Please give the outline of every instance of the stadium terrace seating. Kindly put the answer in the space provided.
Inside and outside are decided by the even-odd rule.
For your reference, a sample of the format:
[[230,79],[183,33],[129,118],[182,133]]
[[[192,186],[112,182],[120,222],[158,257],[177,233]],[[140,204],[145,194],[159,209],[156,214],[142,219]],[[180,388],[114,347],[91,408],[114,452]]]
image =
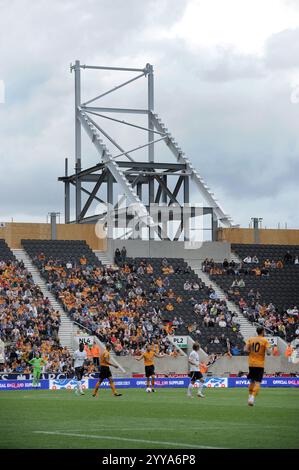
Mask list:
[[0,338],[5,344],[5,363],[1,366],[0,371],[7,373],[11,372],[30,373],[31,369],[27,361],[32,358],[37,349],[47,361],[46,371],[51,372],[62,371],[69,368],[71,364],[70,353],[59,345],[58,331],[60,322],[59,313],[54,311],[49,305],[48,299],[44,297],[38,286],[34,284],[31,274],[27,271],[22,262],[18,262],[6,248],[5,252],[6,260],[0,254]]
[[[299,254],[299,246],[277,245],[232,245],[232,249],[241,257],[242,263],[228,269],[219,264],[214,264],[210,276],[228,295],[228,299],[236,302],[241,308],[250,321],[262,323],[274,333],[289,341],[293,341],[298,325],[298,315],[294,314],[294,308],[299,306],[299,264],[294,263],[295,259]],[[247,263],[243,260],[247,257],[257,256],[258,263]],[[241,287],[233,285],[233,281],[243,279],[245,286]],[[261,273],[256,274],[255,268],[259,268]],[[277,262],[281,262],[281,266],[277,268]]]
[[[222,353],[227,351],[227,338],[232,346],[237,346],[243,352],[243,340],[224,303],[210,299],[211,290],[200,281],[197,276],[182,259],[167,259],[168,265],[172,265],[175,272],[168,275],[162,273],[161,268],[163,260],[159,258],[143,259],[138,258],[134,259],[127,258],[123,265],[111,267],[103,266],[97,259],[95,264],[87,246],[85,255],[89,262],[85,266],[80,265],[83,245],[73,241],[64,244],[62,251],[60,241],[43,242],[30,240],[29,242],[24,240],[23,246],[39,268],[47,283],[48,287],[61,303],[72,319],[95,334],[103,341],[109,341],[113,344],[115,352],[120,355],[137,354],[147,341],[155,341],[160,351],[170,354],[174,353],[174,348],[167,339],[168,334],[175,331],[179,334],[191,334],[194,339],[200,340],[202,346],[210,353]],[[204,304],[209,312],[213,306],[215,315],[223,311],[227,317],[229,326],[223,327],[211,320],[209,328],[204,322],[204,316],[194,313],[194,304]],[[140,264],[150,262],[153,266],[153,274],[140,273]],[[183,289],[186,280],[200,284],[198,289],[191,292]],[[163,283],[169,283],[162,294],[155,283],[159,275]],[[168,296],[170,288],[180,298],[178,302]],[[69,261],[73,264],[67,267]]]
[[10,249],[6,243],[4,239],[0,239],[0,261],[5,261],[3,262],[12,261],[16,261],[15,257],[14,257],[13,253]]
[[[246,286],[241,290],[242,297],[246,297],[252,288],[256,293],[257,289],[261,295],[261,301],[268,304],[273,303],[279,311],[284,311],[291,307],[299,306],[299,266],[294,266],[281,269],[269,269],[269,276],[242,275]],[[230,275],[218,276],[212,276],[212,279],[217,282],[219,286],[227,292],[231,286],[236,276],[231,274]]]
[[38,264],[38,260],[36,258],[42,253],[44,254],[45,258],[54,260],[58,259],[63,263],[69,261],[76,265],[80,264],[80,258],[85,257],[89,265],[99,266],[101,263],[85,241],[77,240],[22,240],[21,242],[23,247],[32,259]]
[[[131,280],[127,280],[127,276],[117,272],[112,268],[107,268],[103,266],[85,242],[71,241],[66,242],[56,241],[45,243],[36,240],[28,242],[24,240],[23,245],[35,264],[39,267],[41,274],[45,279],[49,288],[61,303],[64,309],[68,312],[72,319],[87,329],[93,334],[97,334],[102,341],[111,341],[117,354],[124,354],[128,352],[127,346],[131,346],[137,350],[139,342],[134,340],[137,334],[142,337],[141,342],[145,343],[153,331],[160,344],[160,350],[173,352],[174,348],[166,338],[164,328],[159,326],[160,320],[157,315],[149,325],[149,317],[142,309],[145,300],[140,298],[140,305],[129,305],[128,301],[133,299],[126,298],[127,289],[131,286]],[[120,342],[120,338],[126,333],[125,328],[119,328],[124,325],[123,318],[132,320],[133,325],[129,344],[125,341]],[[119,313],[121,299],[126,299],[126,307],[122,306],[123,316]],[[87,259],[86,265],[81,263],[82,255]],[[142,335],[139,332],[141,326]],[[150,332],[146,330],[147,326]]]
[[[179,325],[174,330],[175,334],[182,335],[189,335],[195,340],[199,341],[202,347],[210,354],[220,354],[227,351],[227,340],[229,340],[230,348],[237,346],[241,354],[243,354],[244,343],[243,338],[238,332],[238,328],[236,324],[229,319],[234,316],[227,310],[225,302],[215,300],[211,300],[210,296],[213,290],[202,282],[195,273],[182,258],[167,258],[167,265],[172,267],[174,272],[171,274],[162,274],[163,258],[127,258],[126,263],[136,271],[145,289],[153,299],[153,305],[161,310],[162,319],[172,325],[175,317],[180,319]],[[212,321],[208,327],[204,321],[205,314],[212,311],[210,309],[216,306],[217,316],[222,312],[228,315],[227,327],[219,326],[216,320],[212,327]],[[167,278],[169,282],[167,290],[171,289],[175,294],[175,299],[169,299],[167,293],[155,301],[155,295],[157,288],[153,282],[159,277],[163,279]],[[184,285],[187,280],[191,284],[199,284],[199,290],[185,290]],[[147,273],[145,268],[143,273],[137,272],[141,264],[145,267],[149,264],[152,266],[153,274]],[[203,309],[202,314],[195,313],[194,305],[201,304],[207,306]],[[168,311],[166,307],[167,303],[171,303],[174,307],[174,311]],[[219,343],[210,342],[218,337]],[[182,299],[180,303],[175,300],[179,297]]]
[[294,259],[297,255],[299,257],[299,245],[276,245],[254,244],[231,244],[231,250],[237,254],[242,261],[248,255],[252,257],[256,255],[259,259],[260,262],[264,262],[267,259],[278,261],[279,259],[283,261],[285,256],[288,251]]

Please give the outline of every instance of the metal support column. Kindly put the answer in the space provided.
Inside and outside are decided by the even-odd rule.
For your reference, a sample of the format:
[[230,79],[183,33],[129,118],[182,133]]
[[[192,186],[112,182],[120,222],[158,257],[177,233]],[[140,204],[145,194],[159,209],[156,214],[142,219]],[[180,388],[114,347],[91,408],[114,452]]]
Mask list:
[[[183,223],[184,237],[184,241],[190,241],[190,223],[191,213],[189,217],[189,211],[187,217],[183,215]],[[190,197],[189,178],[190,177],[186,176],[184,178],[184,202],[183,207],[185,207],[185,205],[189,205],[190,201]]]
[[[151,64],[147,64],[146,67],[148,74],[148,130],[149,128],[148,135],[148,142],[153,142],[154,138],[154,123],[152,118],[152,114],[154,111],[154,82],[153,67]],[[154,201],[154,195],[155,181],[153,177],[149,175],[149,207]],[[148,147],[148,158],[149,162],[154,162],[154,144],[150,144]],[[149,231],[149,238],[152,239],[154,238],[154,232],[151,228]]]
[[[163,190],[162,191],[162,203],[167,204],[167,192]],[[167,186],[167,176],[162,176],[162,179],[165,185]]]
[[57,238],[57,234],[56,219],[57,213],[55,212],[51,212],[50,214],[51,232],[51,240],[56,240]]
[[[75,163],[75,172],[77,173],[81,172],[82,167],[81,166],[81,123],[78,115],[79,115],[78,107],[81,105],[81,76],[80,61],[76,60],[74,69],[75,77]],[[79,220],[81,211],[81,182],[77,178],[76,187],[76,221],[78,224]]]
[[108,204],[114,205],[113,204],[113,177],[110,172],[107,176],[107,200]]
[[137,194],[140,199],[141,201],[142,199],[142,183],[137,183]]
[[[65,223],[69,223],[70,221],[70,185],[69,181],[65,181]],[[67,178],[68,174],[68,158],[65,158],[65,175]]]
[[213,210],[211,215],[212,219],[212,241],[217,241],[218,237],[218,221],[216,216]]
[[263,219],[259,218],[254,218],[250,219],[253,221],[254,239],[254,242],[255,244],[259,244],[260,242],[259,231],[259,227],[260,221]]

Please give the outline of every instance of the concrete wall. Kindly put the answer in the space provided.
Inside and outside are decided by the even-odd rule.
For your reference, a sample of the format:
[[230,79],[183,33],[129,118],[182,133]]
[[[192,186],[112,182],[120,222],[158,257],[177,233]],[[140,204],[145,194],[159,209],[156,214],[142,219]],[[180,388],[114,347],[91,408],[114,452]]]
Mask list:
[[124,240],[116,240],[108,239],[108,249],[109,253],[114,254],[116,248],[121,249],[124,245],[127,250],[127,255],[130,257],[167,257],[174,258],[179,257],[184,258],[187,260],[197,260],[200,262],[206,258],[212,258],[216,261],[223,261],[224,258],[230,258],[230,243],[226,242],[203,242],[201,247],[196,249],[186,249],[185,242],[167,241]]
[[[233,358],[226,357],[220,358],[214,365],[210,367],[209,371],[214,375],[218,376],[227,375],[231,373],[236,374],[241,371],[246,372],[248,371],[248,356],[240,356],[238,357],[231,357]],[[288,373],[299,373],[299,364],[292,364],[287,362],[286,358],[282,356],[278,357],[270,356],[266,358],[265,367],[265,373],[273,374],[277,372]]]
[[[5,239],[10,248],[21,248],[21,239],[35,239],[46,240],[51,239],[51,225],[44,223],[6,223],[4,227],[0,227],[0,237]],[[99,225],[97,225],[97,234],[95,230],[95,225],[89,224],[57,224],[57,240],[85,240],[88,245],[93,249],[106,251],[106,238],[105,234]]]
[[[285,229],[259,229],[259,244],[275,244],[279,245],[283,244],[288,245],[299,245],[299,230]],[[219,228],[217,234],[219,241],[226,241],[232,243],[246,244],[250,244],[255,243],[254,238],[254,230],[247,228]]]

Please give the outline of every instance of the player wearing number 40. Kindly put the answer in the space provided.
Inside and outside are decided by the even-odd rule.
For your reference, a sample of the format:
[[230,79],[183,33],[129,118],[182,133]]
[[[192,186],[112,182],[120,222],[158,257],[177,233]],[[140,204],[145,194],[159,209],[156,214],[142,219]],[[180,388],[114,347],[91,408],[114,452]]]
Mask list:
[[248,378],[250,381],[249,388],[249,392],[248,405],[253,407],[255,398],[259,391],[261,382],[262,382],[264,372],[265,354],[271,355],[271,348],[269,343],[264,336],[264,328],[260,325],[257,330],[257,336],[249,338],[244,349],[244,350],[250,354],[248,359],[249,365],[249,371]]

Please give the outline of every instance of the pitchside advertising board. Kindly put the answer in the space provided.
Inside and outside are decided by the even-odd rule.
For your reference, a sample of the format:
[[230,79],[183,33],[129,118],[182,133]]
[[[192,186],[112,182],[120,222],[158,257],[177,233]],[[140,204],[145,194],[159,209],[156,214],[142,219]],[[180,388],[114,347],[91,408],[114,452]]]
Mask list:
[[[53,390],[74,390],[77,384],[77,380],[73,378],[59,379],[41,380],[38,387],[32,387],[32,380],[0,380],[0,390],[28,390],[32,389]],[[212,377],[205,380],[205,386],[208,388],[221,388],[244,387],[248,387],[249,382],[247,378],[224,378]],[[299,387],[299,377],[268,377],[263,379],[262,387]],[[186,388],[191,380],[187,377],[181,377],[179,378],[157,378],[155,383],[157,388]],[[122,378],[113,380],[117,388],[146,388],[146,379],[142,378]],[[83,389],[93,389],[97,383],[97,379],[93,378],[84,378],[81,383]],[[106,379],[101,385],[101,388],[110,388],[109,383]],[[194,387],[198,386],[197,382]]]

